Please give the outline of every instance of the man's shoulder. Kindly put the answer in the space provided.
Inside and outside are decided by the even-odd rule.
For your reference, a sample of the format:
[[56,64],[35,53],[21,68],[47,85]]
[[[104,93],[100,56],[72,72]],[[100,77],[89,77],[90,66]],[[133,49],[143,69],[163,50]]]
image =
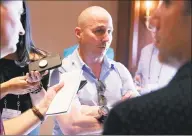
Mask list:
[[62,63],[62,65],[67,64],[72,62],[72,60],[73,54],[72,54],[68,55],[68,56],[63,58]]
[[116,61],[109,58],[107,58],[107,59],[109,63],[114,65],[115,67],[119,69],[119,68],[122,69],[123,68],[124,70],[125,66],[120,62]]
[[142,48],[142,52],[147,52],[151,50],[152,50],[154,45],[152,44],[153,43],[149,44]]
[[130,78],[131,78],[131,74],[128,69],[129,68],[124,67],[126,66],[120,62],[114,61],[115,60],[110,60],[110,63],[114,65],[114,68],[116,72],[118,72],[122,80],[126,80]]
[[66,70],[66,71],[70,70],[73,65],[74,65],[75,61],[73,58],[74,58],[74,55],[72,54],[68,55],[67,57],[63,58],[62,63],[62,68]]

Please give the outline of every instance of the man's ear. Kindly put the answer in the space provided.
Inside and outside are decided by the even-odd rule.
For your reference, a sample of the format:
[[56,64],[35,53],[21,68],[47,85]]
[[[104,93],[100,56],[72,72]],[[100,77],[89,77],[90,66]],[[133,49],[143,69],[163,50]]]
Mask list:
[[75,30],[75,34],[78,39],[80,39],[81,35],[81,28],[80,27],[76,27]]

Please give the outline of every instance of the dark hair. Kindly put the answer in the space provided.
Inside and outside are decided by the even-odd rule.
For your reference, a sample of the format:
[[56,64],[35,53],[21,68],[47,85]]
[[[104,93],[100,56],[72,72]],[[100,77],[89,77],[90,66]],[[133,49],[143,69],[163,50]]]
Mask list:
[[25,1],[23,1],[23,4],[24,12],[21,16],[21,22],[25,31],[25,34],[19,36],[19,41],[17,45],[17,51],[16,51],[18,58],[19,59],[15,61],[17,65],[21,66],[22,67],[26,66],[26,65],[32,61],[33,61],[33,58],[30,58],[29,55],[31,54],[35,55],[36,54],[41,58],[43,58],[47,56],[49,54],[45,51],[41,50],[36,47],[35,46],[33,42],[31,34],[31,30],[29,14],[29,10],[27,6]]

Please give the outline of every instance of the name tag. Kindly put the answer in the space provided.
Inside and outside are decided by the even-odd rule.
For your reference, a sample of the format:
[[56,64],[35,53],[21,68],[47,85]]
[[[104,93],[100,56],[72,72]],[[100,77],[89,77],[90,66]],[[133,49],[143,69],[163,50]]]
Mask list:
[[2,115],[2,120],[6,120],[17,117],[18,116],[21,114],[21,111],[12,109],[3,108],[2,114],[1,117]]

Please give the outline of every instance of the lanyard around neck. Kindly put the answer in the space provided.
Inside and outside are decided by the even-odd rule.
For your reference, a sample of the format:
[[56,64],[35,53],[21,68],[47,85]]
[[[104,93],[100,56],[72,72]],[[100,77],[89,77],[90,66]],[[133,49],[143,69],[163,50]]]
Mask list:
[[[151,78],[151,67],[152,59],[155,49],[155,47],[153,47],[153,48],[150,59],[149,66],[148,76],[148,80],[152,79]],[[160,77],[163,65],[164,64],[162,64],[159,71],[157,79],[158,79],[157,82],[159,82]]]

